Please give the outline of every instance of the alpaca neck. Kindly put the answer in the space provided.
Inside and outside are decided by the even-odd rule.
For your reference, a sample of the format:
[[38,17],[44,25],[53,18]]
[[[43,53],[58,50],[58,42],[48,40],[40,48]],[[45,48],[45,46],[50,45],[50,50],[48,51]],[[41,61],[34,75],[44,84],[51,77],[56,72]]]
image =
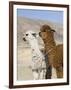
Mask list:
[[54,40],[54,38],[50,38],[52,39],[48,39],[44,40],[46,51],[47,53],[56,46],[56,44]]

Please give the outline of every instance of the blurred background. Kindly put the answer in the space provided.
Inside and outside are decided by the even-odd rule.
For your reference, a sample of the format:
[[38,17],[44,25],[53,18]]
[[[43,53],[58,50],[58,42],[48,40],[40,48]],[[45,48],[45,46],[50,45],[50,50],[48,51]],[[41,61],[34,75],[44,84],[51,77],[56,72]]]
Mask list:
[[[56,11],[44,10],[40,10],[24,9],[17,9],[17,61],[18,59],[17,64],[17,77],[18,75],[17,79],[20,80],[31,80],[33,79],[32,68],[31,70],[32,55],[30,51],[30,47],[28,43],[29,42],[24,42],[23,37],[23,33],[24,33],[29,30],[32,30],[36,32],[37,33],[39,33],[40,29],[41,26],[45,24],[46,24],[48,25],[56,31],[54,35],[55,40],[56,44],[60,44],[63,43],[63,11]],[[39,44],[42,49],[44,46],[44,44],[41,38],[39,36],[38,38]]]

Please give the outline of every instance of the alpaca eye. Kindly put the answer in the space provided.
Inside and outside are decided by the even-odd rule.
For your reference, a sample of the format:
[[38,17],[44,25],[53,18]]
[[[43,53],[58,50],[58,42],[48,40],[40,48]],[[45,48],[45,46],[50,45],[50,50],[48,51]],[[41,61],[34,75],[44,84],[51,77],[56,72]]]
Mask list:
[[34,33],[31,35],[35,36],[37,34]]
[[46,30],[41,31],[44,32],[46,32]]
[[28,34],[25,35],[28,36]]

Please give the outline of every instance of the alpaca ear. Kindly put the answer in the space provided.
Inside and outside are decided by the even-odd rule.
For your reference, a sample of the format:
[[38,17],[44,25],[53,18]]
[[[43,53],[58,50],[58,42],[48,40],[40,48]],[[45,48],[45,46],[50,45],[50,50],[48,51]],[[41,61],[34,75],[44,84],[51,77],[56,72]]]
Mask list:
[[55,30],[53,29],[50,30],[53,32],[55,32]]
[[37,39],[39,37],[39,33],[37,33],[36,35]]

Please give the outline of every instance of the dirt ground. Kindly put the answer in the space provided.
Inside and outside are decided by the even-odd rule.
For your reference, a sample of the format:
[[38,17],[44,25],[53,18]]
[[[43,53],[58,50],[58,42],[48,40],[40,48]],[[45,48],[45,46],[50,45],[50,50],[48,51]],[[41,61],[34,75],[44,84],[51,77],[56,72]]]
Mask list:
[[18,68],[17,72],[18,70],[17,75],[18,76],[17,79],[20,80],[32,80],[33,78],[32,70],[31,67],[32,61],[31,52],[30,48],[22,48],[24,49],[19,49],[18,52]]

